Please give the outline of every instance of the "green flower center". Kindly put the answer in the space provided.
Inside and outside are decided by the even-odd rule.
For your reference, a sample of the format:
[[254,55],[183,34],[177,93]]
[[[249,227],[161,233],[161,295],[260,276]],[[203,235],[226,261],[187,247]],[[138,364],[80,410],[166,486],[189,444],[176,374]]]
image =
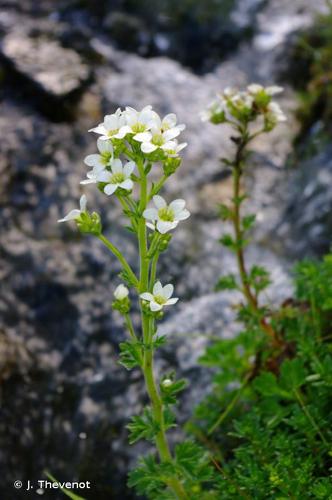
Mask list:
[[120,184],[125,181],[125,175],[122,173],[116,173],[114,174],[113,174],[110,180],[110,183],[113,184]]
[[104,165],[107,165],[111,159],[112,157],[112,153],[108,152],[105,152],[101,154],[101,160]]
[[155,134],[153,137],[151,142],[155,145],[158,146],[162,146],[164,143],[165,142],[163,138],[162,134]]
[[140,133],[145,132],[145,131],[147,127],[143,124],[138,122],[131,127],[133,132],[136,133]]
[[164,207],[160,209],[159,208],[158,213],[159,219],[165,221],[169,222],[173,222],[174,220],[174,211],[169,207]]
[[111,129],[113,130],[108,130],[108,136],[111,137],[117,133],[118,133],[119,129]]
[[162,305],[164,305],[167,301],[167,300],[164,296],[160,295],[156,295],[154,296],[154,300],[157,304]]

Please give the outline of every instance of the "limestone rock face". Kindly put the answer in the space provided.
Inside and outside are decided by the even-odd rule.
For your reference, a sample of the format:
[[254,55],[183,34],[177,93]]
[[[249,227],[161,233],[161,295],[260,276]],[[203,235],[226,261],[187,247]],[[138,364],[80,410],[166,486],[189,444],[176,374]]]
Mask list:
[[[245,85],[251,81],[273,83],[276,77],[276,58],[287,39],[288,31],[282,36],[282,22],[277,45],[261,45],[257,37],[273,25],[259,22],[256,35],[210,73],[200,76],[166,57],[148,59],[116,50],[77,6],[81,2],[71,2],[65,13],[52,11],[53,2],[44,2],[40,11],[36,2],[12,0],[7,10],[0,6],[1,66],[5,76],[0,88],[0,194],[1,198],[0,301],[0,366],[2,409],[0,424],[0,498],[12,499],[12,478],[41,480],[45,467],[62,480],[90,480],[94,486],[92,498],[102,500],[134,497],[126,488],[125,475],[145,446],[128,447],[125,427],[131,415],[139,410],[146,400],[140,375],[137,371],[129,372],[117,364],[118,344],[125,337],[120,317],[111,310],[112,293],[118,283],[119,265],[97,240],[80,236],[72,224],[57,225],[56,220],[76,206],[81,193],[79,182],[86,174],[83,158],[96,150],[96,137],[86,131],[119,106],[130,105],[139,108],[151,103],[161,114],[176,112],[180,121],[188,125],[182,137],[188,142],[182,166],[164,190],[167,200],[184,197],[193,216],[177,227],[168,254],[161,256],[159,278],[164,282],[174,281],[179,304],[169,309],[159,331],[169,336],[170,344],[159,353],[157,368],[161,371],[171,368],[190,380],[179,411],[183,419],[188,418],[193,406],[204,396],[211,374],[197,366],[197,360],[213,336],[228,337],[236,334],[241,325],[234,323],[234,306],[240,298],[234,293],[214,293],[214,287],[219,276],[236,270],[234,260],[217,242],[228,228],[218,219],[216,206],[231,197],[230,178],[219,159],[231,153],[228,129],[201,123],[199,115],[219,89],[229,85]],[[289,118],[288,123],[254,145],[256,152],[246,173],[244,189],[255,199],[246,205],[246,211],[258,213],[255,243],[248,252],[249,263],[263,263],[273,270],[274,287],[270,289],[269,300],[279,304],[291,291],[289,272],[292,262],[281,250],[280,240],[288,248],[301,244],[301,251],[317,252],[317,236],[325,242],[332,225],[329,218],[331,150],[316,159],[314,165],[304,164],[300,183],[284,169],[296,128],[293,117],[294,94],[288,87],[281,103]],[[137,267],[136,248],[130,234],[123,227],[120,211],[112,199],[102,195],[91,185],[85,188],[89,206],[100,213],[106,233],[125,254],[136,271]],[[299,14],[293,3],[283,2],[283,13],[290,12],[290,21]],[[271,0],[261,12],[262,20],[272,6],[278,11],[279,0]],[[138,313],[134,310],[134,322],[138,325]],[[306,16],[313,19],[311,11],[305,10]],[[296,1],[298,7],[308,2]]]
[[0,49],[0,55],[7,68],[16,84],[21,81],[25,87],[25,91],[32,94],[43,111],[50,116],[66,116],[81,94],[91,74],[89,67],[83,63],[79,55],[72,50],[61,47],[57,41],[49,39],[46,35],[34,36],[23,31],[14,31],[3,38]]

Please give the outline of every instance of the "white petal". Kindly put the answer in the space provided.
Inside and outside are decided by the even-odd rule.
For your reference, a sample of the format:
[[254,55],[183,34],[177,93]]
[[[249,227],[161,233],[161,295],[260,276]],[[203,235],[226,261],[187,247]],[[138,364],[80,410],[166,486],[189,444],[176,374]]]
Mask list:
[[133,137],[136,141],[144,143],[145,142],[150,142],[152,138],[152,136],[150,132],[141,132],[143,133],[138,133],[133,136]]
[[112,173],[123,173],[123,169],[121,160],[119,159],[114,159],[111,165]]
[[94,183],[98,182],[97,181],[97,179],[95,178],[90,178],[80,181],[81,186],[82,185],[86,185]]
[[176,114],[172,113],[170,113],[165,116],[162,121],[162,126],[164,127],[171,128],[175,126],[177,121],[177,117]]
[[158,281],[154,284],[153,291],[153,295],[162,295],[162,292],[163,288],[160,281]]
[[164,234],[173,229],[177,226],[177,222],[175,221],[173,222],[157,220],[157,230],[162,234]]
[[109,182],[112,176],[110,172],[105,170],[102,171],[98,173],[96,178],[98,182]]
[[167,301],[165,304],[166,305],[172,305],[178,302],[179,299],[177,298],[172,298],[168,300]]
[[155,231],[155,224],[154,224],[147,222],[146,221],[146,226],[150,229],[154,231]]
[[76,209],[72,209],[64,218],[58,220],[57,222],[65,222],[71,220],[73,220],[80,216],[81,213],[80,210]]
[[119,187],[126,190],[132,190],[133,186],[133,181],[131,179],[127,179],[118,185],[120,186]]
[[83,194],[80,199],[80,203],[79,201],[80,207],[80,211],[82,212],[86,211],[87,199],[87,198],[85,194]]
[[103,123],[102,123],[97,126],[97,127],[89,129],[89,132],[92,132],[103,135],[107,135],[107,131]]
[[279,93],[283,92],[283,87],[275,85],[273,85],[265,88],[265,92],[269,95],[272,96]]
[[168,284],[164,286],[163,289],[162,295],[167,299],[169,299],[172,295],[174,291],[174,286],[172,284]]
[[153,221],[158,219],[158,211],[154,208],[149,208],[145,210],[144,209],[143,216],[144,218]]
[[106,115],[104,119],[104,125],[107,131],[115,130],[118,129],[118,121],[119,117],[115,114],[111,114],[113,115]]
[[185,200],[181,199],[177,199],[173,201],[172,201],[169,206],[174,212],[175,216],[176,219],[177,217],[177,213],[181,211],[182,211],[185,206],[186,203]]
[[161,305],[154,301],[151,301],[150,303],[150,307],[151,311],[156,312],[154,311],[158,311],[162,309],[162,305]]
[[143,292],[145,293],[140,294],[140,298],[147,301],[152,301],[154,298],[152,294],[147,292]]
[[167,142],[175,138],[180,134],[180,130],[176,127],[174,128],[173,128],[164,132],[163,135],[164,140]]
[[158,209],[165,208],[167,206],[166,202],[163,197],[159,196],[161,195],[156,195],[154,196],[153,197],[153,201],[155,205]]
[[248,86],[247,89],[250,93],[256,94],[264,90],[264,88],[263,86],[259,84],[253,83]]
[[104,193],[108,195],[112,195],[117,189],[118,188],[118,184],[108,184],[104,189]]
[[132,131],[130,127],[126,125],[125,125],[120,128],[120,131],[113,135],[113,137],[119,139],[123,139],[128,133],[132,133]]
[[186,209],[185,209],[178,213],[177,213],[175,218],[179,221],[185,220],[190,217],[190,212]]
[[113,153],[113,146],[111,141],[110,140],[108,141],[102,140],[99,138],[98,137],[97,143],[97,147],[101,154],[102,153]]
[[131,161],[129,162],[127,162],[124,167],[123,170],[125,176],[128,177],[132,174],[134,170],[136,165],[135,162]]
[[155,145],[150,142],[145,142],[141,144],[141,149],[143,153],[150,153],[158,149],[158,146]]
[[[99,165],[100,165],[101,156],[98,154],[93,154],[86,156],[84,160],[84,163],[89,166],[92,167]],[[103,141],[102,141],[100,142],[105,142]]]
[[164,143],[161,147],[164,151],[176,151],[178,144],[176,140],[172,140]]

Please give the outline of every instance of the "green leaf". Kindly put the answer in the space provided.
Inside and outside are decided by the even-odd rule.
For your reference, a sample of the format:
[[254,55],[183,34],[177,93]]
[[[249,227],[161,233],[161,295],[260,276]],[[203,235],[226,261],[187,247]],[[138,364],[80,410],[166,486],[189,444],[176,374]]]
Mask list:
[[270,284],[271,283],[270,276],[269,272],[264,268],[260,266],[256,265],[251,268],[249,275],[249,282],[254,289],[258,293],[267,288]]
[[86,499],[73,493],[69,490],[62,486],[60,482],[53,476],[47,471],[45,471],[45,475],[54,483],[57,483],[59,486],[59,488],[65,495],[73,500],[86,500]]
[[231,220],[233,216],[233,212],[231,208],[224,204],[220,204],[219,207],[219,214],[220,218],[224,221],[229,220]]
[[146,407],[143,411],[143,416],[133,416],[131,422],[126,426],[129,431],[129,443],[132,444],[136,442],[141,439],[145,439],[149,441],[153,441],[156,435],[160,429],[158,422],[155,421],[150,407]]
[[[158,463],[152,455],[148,455],[140,460],[137,468],[129,473],[128,487],[136,487],[138,493],[152,499],[165,498],[164,494],[168,479],[174,477],[175,473],[174,467],[170,462]],[[174,495],[168,498],[175,498]]]
[[180,392],[184,390],[187,385],[187,381],[184,379],[180,379],[175,381],[174,382],[173,380],[172,385],[164,387],[162,383],[160,385],[161,394],[163,402],[168,405],[172,405],[176,403],[177,402],[176,395]]
[[281,380],[284,386],[288,388],[293,390],[298,388],[305,383],[306,379],[307,373],[304,367],[303,361],[299,358],[296,358],[292,360],[287,360],[282,364],[281,369]]
[[254,224],[256,219],[256,215],[255,214],[251,214],[251,215],[244,216],[242,219],[242,227],[244,231],[251,229]]
[[276,376],[270,372],[264,372],[254,380],[253,385],[256,390],[261,394],[268,397],[270,396],[274,396],[289,399],[293,399],[292,395],[280,387],[277,382]]
[[134,343],[130,341],[127,341],[119,344],[120,350],[119,363],[123,366],[128,370],[130,370],[137,366],[141,366],[141,355],[142,349],[139,343]]
[[226,233],[219,240],[222,245],[233,250],[236,249],[236,244],[231,234]]
[[228,274],[228,275],[221,277],[217,283],[215,289],[217,291],[229,290],[233,290],[238,289],[238,285],[234,274]]

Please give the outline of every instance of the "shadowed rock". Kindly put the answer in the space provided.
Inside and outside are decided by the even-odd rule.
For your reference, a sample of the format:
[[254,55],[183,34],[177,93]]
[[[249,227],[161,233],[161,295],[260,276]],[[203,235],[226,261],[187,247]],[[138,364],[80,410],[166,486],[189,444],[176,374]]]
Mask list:
[[9,79],[21,88],[24,83],[24,92],[33,96],[33,101],[46,115],[54,119],[61,119],[71,116],[76,103],[90,77],[90,70],[82,61],[77,53],[69,49],[62,48],[57,42],[41,36],[36,37],[23,33],[14,32],[4,37],[1,46],[1,56],[9,71]]

